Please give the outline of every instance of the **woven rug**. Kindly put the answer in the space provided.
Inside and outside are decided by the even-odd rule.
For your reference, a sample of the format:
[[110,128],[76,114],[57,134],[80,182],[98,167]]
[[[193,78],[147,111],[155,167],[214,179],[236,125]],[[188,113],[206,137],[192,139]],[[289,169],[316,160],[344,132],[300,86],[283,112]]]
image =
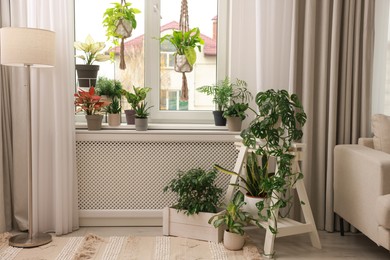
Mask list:
[[25,260],[29,259],[33,260],[54,259],[64,260],[99,259],[109,260],[122,259],[145,260],[184,260],[207,259],[236,260],[240,259],[247,260],[255,260],[262,259],[255,245],[247,242],[243,249],[239,251],[230,251],[225,249],[222,243],[208,242],[176,237],[136,237],[132,236],[126,237],[101,237],[91,234],[81,237],[57,237],[53,236],[53,241],[46,245],[39,247],[26,249],[11,247],[8,244],[9,233],[0,234],[0,259],[3,260],[21,259]]

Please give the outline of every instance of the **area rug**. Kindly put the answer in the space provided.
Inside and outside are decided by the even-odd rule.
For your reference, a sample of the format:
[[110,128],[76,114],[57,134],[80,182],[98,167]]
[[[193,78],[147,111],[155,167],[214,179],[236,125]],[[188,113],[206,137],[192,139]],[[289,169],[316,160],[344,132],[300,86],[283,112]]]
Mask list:
[[183,238],[162,236],[152,237],[133,236],[125,237],[100,237],[93,234],[89,234],[83,237],[59,237],[53,236],[53,241],[46,245],[35,248],[26,249],[11,247],[8,244],[9,233],[0,234],[0,260],[17,260],[21,259],[26,260],[42,260],[46,259],[71,260],[97,259],[112,260],[121,259],[144,260],[184,260],[207,259],[236,260],[240,259],[245,260],[259,260],[261,257],[255,245],[247,242],[243,249],[239,251],[230,251],[225,249],[222,243],[207,242]]

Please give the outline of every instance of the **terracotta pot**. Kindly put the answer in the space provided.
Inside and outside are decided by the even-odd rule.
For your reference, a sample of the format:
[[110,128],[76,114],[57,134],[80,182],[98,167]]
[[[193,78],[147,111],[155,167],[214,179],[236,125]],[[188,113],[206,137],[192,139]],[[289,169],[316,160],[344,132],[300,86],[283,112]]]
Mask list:
[[231,131],[241,131],[242,121],[240,117],[228,117],[226,118],[227,122],[228,130]]
[[102,123],[103,115],[100,115],[96,114],[94,115],[86,115],[87,124],[88,130],[101,130],[102,126]]
[[114,114],[110,114],[109,112],[108,117],[108,125],[111,126],[119,126],[121,122],[121,115],[120,113]]
[[228,232],[226,229],[224,232],[224,236],[223,243],[225,248],[232,251],[241,250],[243,247],[245,243],[245,239],[242,235],[234,233]]

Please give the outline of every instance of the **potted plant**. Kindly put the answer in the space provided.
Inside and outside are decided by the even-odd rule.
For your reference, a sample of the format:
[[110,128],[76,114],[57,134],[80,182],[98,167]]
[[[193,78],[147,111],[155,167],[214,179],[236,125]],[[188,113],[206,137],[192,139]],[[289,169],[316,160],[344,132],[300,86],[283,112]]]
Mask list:
[[95,95],[95,91],[94,87],[90,87],[88,92],[81,89],[79,89],[78,93],[74,93],[75,99],[74,104],[80,108],[75,112],[84,111],[85,113],[87,122],[88,130],[100,130],[101,128],[103,116],[102,114],[98,114],[99,111],[110,103],[106,101],[101,101],[101,96]]
[[108,79],[107,77],[99,77],[96,83],[95,90],[96,94],[100,95],[104,99],[108,99],[106,100],[111,101],[114,97],[121,98],[122,84],[120,81],[112,79]]
[[121,121],[121,106],[118,97],[114,96],[112,99],[112,102],[106,107],[106,111],[108,114],[108,125],[111,126],[119,126]]
[[150,106],[148,107],[146,102],[141,102],[136,106],[135,111],[135,130],[138,131],[146,131],[148,127],[148,123],[149,109],[152,107]]
[[121,90],[121,94],[125,97],[127,101],[130,105],[131,109],[129,109],[125,110],[127,124],[129,125],[135,123],[135,110],[139,103],[145,100],[145,99],[147,95],[151,90],[151,88],[147,87],[137,87],[133,86],[133,92],[127,91],[123,89]]
[[[266,175],[263,194],[270,200],[268,205],[263,201],[257,202],[258,213],[259,217],[264,220],[271,218],[275,218],[275,212],[279,212],[280,208],[289,208],[292,197],[286,193],[295,183],[298,179],[303,178],[303,173],[292,171],[292,161],[295,155],[291,153],[293,142],[297,142],[302,138],[303,134],[302,128],[306,122],[307,118],[300,100],[296,94],[290,94],[285,90],[275,90],[271,89],[257,94],[255,100],[258,107],[258,113],[247,129],[244,130],[241,134],[243,144],[252,149],[254,149],[256,154],[261,158],[259,167],[263,175],[269,171],[268,166],[271,160],[274,159],[276,164],[275,171],[270,174]],[[274,227],[269,226],[270,230],[276,234],[277,230],[277,222]],[[266,214],[263,214],[265,208]]]
[[110,60],[110,56],[105,54],[101,53],[106,46],[104,42],[95,42],[93,38],[89,35],[85,38],[85,42],[80,42],[78,41],[74,42],[74,47],[76,50],[84,52],[84,54],[76,55],[76,58],[83,60],[85,64],[76,64],[76,69],[79,83],[79,87],[83,87],[88,88],[96,85],[96,80],[99,68],[99,65],[93,65],[94,62],[102,62]]
[[170,208],[166,207],[163,214],[163,234],[217,242],[222,241],[223,232],[223,228],[215,229],[208,224],[208,220],[216,213],[220,211],[219,207],[222,194],[222,189],[216,186],[215,181],[218,173],[214,170],[206,171],[200,168],[194,168],[185,172],[179,170],[177,177],[171,180],[164,189],[164,192],[171,191],[177,195],[177,203]]
[[216,126],[226,126],[226,119],[223,115],[224,111],[228,108],[230,103],[233,98],[241,101],[239,102],[248,101],[252,98],[251,94],[247,89],[245,81],[237,79],[233,82],[227,77],[223,80],[219,81],[214,85],[207,85],[197,88],[197,91],[204,93],[213,97],[213,102],[216,106],[216,110],[213,113]]
[[243,207],[245,204],[244,200],[244,196],[242,192],[238,190],[234,195],[232,199],[226,207],[226,209],[220,213],[213,216],[209,219],[209,224],[213,223],[214,228],[225,227],[223,242],[226,249],[231,250],[241,250],[245,244],[244,233],[245,235],[244,227],[251,221],[259,225],[258,221],[254,219],[250,213],[244,211]]
[[133,29],[137,28],[137,22],[135,16],[136,14],[140,13],[140,10],[136,8],[131,8],[131,3],[124,1],[121,3],[112,3],[113,7],[107,8],[104,13],[103,18],[103,25],[106,29],[106,36],[113,41],[114,45],[118,46],[120,41],[120,69],[125,70],[126,66],[124,58],[124,39],[130,37]]
[[199,28],[194,28],[186,32],[179,30],[173,30],[172,34],[167,34],[160,38],[160,43],[167,41],[171,43],[174,47],[176,51],[174,54],[175,58],[175,71],[180,72],[191,72],[196,61],[197,57],[195,49],[196,47],[200,53],[202,47],[200,46],[204,44],[204,40],[200,36],[200,32]]

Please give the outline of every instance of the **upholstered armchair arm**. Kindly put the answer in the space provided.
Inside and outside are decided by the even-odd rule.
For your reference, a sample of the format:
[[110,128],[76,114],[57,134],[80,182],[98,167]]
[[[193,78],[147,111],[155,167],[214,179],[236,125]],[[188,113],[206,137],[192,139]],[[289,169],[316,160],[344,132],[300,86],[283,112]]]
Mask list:
[[[375,205],[379,196],[386,194],[390,194],[390,154],[379,151],[360,145],[337,145],[334,151],[334,210],[340,216],[370,237],[376,237],[375,232],[377,228],[374,214],[375,210]],[[372,219],[375,221],[367,221],[367,219]]]

